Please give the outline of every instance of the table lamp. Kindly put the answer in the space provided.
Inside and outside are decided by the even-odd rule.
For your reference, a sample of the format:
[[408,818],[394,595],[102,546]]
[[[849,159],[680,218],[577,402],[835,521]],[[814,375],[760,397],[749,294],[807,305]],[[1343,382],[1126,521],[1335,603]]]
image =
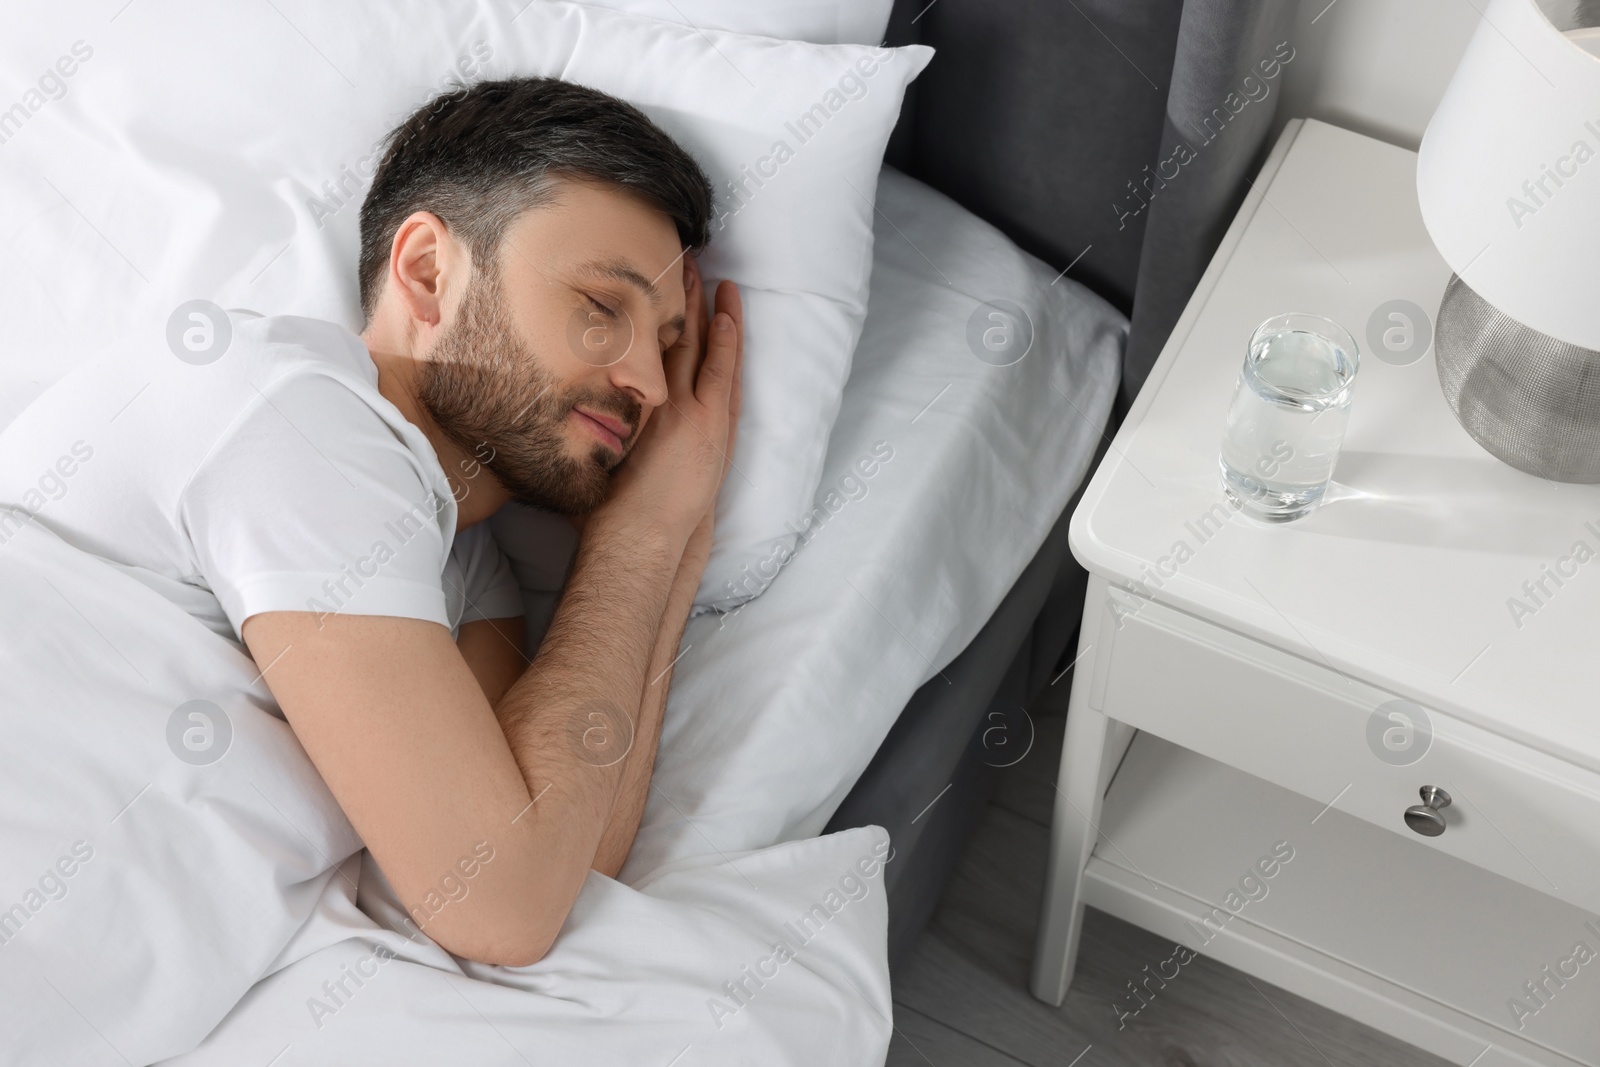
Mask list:
[[1491,0],[1423,138],[1418,159],[1418,196],[1426,228],[1453,273],[1440,305],[1435,332],[1435,360],[1444,394],[1462,427],[1492,455],[1519,469],[1554,481],[1600,483],[1600,0]]

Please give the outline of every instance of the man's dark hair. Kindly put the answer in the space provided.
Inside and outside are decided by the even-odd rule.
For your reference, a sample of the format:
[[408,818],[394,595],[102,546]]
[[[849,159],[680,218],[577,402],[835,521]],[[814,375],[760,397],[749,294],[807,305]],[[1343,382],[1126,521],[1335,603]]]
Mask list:
[[491,273],[507,226],[524,211],[553,199],[559,178],[598,181],[626,189],[671,218],[685,247],[696,251],[708,243],[712,187],[698,163],[636,107],[596,90],[551,78],[529,77],[482,82],[439,95],[394,130],[361,209],[359,275],[362,315],[370,322],[383,286],[393,237],[402,222],[415,210],[433,211],[467,246],[477,267]]

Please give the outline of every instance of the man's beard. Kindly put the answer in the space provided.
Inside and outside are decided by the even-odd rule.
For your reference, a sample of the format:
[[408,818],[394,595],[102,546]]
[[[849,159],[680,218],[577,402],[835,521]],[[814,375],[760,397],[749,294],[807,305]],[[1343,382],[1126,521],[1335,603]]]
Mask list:
[[553,376],[534,353],[516,337],[504,313],[498,278],[475,279],[462,301],[456,322],[440,334],[418,374],[418,399],[444,434],[490,470],[516,501],[536,508],[568,515],[589,513],[607,497],[611,472],[623,458],[596,441],[590,456],[575,461],[568,453],[566,426],[577,404],[619,418],[635,429],[623,446],[630,446],[640,422],[641,406],[621,390],[559,392]]

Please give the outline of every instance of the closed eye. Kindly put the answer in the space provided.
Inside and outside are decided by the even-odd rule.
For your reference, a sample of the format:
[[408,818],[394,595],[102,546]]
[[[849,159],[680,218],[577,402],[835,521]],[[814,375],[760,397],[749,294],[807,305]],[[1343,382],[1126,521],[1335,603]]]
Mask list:
[[[680,315],[669,321],[664,325],[670,332],[670,340],[658,338],[658,347],[663,360],[669,349],[681,339],[685,331],[684,318]],[[607,304],[586,292],[582,294],[591,306],[593,312],[605,316],[607,320],[614,323],[619,321],[625,313]]]
[[619,312],[615,309],[588,294],[584,294],[585,297],[592,306],[595,311],[604,315],[612,321],[616,321],[619,316]]

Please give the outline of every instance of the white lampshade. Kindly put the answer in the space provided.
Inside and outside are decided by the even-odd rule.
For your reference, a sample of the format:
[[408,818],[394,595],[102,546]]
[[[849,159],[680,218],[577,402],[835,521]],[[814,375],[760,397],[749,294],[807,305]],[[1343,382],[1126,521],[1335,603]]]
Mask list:
[[1424,136],[1418,160],[1418,194],[1425,225],[1444,259],[1471,289],[1504,314],[1561,342],[1600,351],[1600,27],[1600,5],[1593,0],[1489,0],[1484,16]]

